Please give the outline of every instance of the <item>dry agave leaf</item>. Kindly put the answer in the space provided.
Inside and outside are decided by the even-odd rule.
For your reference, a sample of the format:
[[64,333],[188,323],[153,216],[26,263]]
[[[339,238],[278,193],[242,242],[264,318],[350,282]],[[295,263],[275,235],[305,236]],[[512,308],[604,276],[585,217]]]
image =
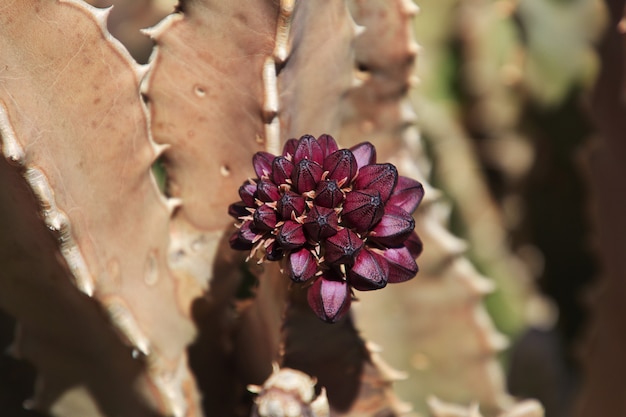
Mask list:
[[[416,229],[424,242],[425,251],[420,260],[421,271],[416,279],[400,286],[391,286],[380,292],[359,294],[363,301],[358,308],[358,323],[368,338],[382,344],[395,366],[410,370],[409,382],[403,387],[399,382],[398,389],[404,399],[409,399],[422,410],[427,396],[433,393],[460,400],[477,400],[487,408],[502,409],[510,402],[504,388],[502,374],[494,354],[505,345],[480,303],[481,298],[491,287],[462,256],[465,246],[445,229],[446,213],[438,202],[438,193],[428,186],[425,180],[428,165],[418,166],[415,161],[424,160],[412,110],[406,92],[410,83],[411,67],[417,48],[413,41],[410,17],[416,11],[404,2],[371,2],[355,2],[355,19],[358,24],[367,23],[361,46],[366,52],[361,53],[358,42],[356,52],[361,68],[371,69],[362,86],[354,92],[345,108],[348,119],[341,136],[343,140],[371,140],[380,150],[380,160],[393,160],[404,174],[420,179],[427,186],[426,199],[416,215]],[[373,27],[393,27],[397,29],[389,34],[389,38],[381,37]],[[388,80],[387,74],[405,74],[402,82]],[[375,326],[381,316],[385,317],[384,325]],[[386,66],[377,62],[388,62]]]
[[623,2],[613,1],[607,3],[610,13],[610,21],[605,38],[599,48],[599,55],[603,65],[592,96],[591,107],[598,131],[598,139],[587,149],[586,162],[595,202],[593,213],[598,256],[603,265],[602,278],[597,282],[590,305],[591,317],[585,340],[582,359],[585,378],[582,384],[573,416],[586,417],[606,415],[623,415],[626,411],[623,393],[623,376],[626,371],[623,352],[626,345],[626,333],[624,325],[624,265],[623,249],[626,245],[625,220],[623,214],[626,207],[626,196],[617,190],[623,189],[622,180],[626,174],[624,132],[626,128],[624,90],[626,75],[623,66],[614,64],[625,60],[626,15]]
[[[269,146],[265,134],[265,121],[269,116],[264,113],[265,89],[262,75],[266,59],[273,52],[278,12],[276,5],[270,1],[243,2],[201,1],[183,1],[179,6],[180,12],[171,15],[149,32],[157,44],[156,54],[152,61],[152,69],[143,86],[150,110],[152,133],[156,142],[168,146],[163,157],[168,176],[167,193],[183,202],[172,219],[170,262],[177,275],[186,278],[187,285],[178,288],[180,299],[191,300],[207,289],[207,282],[212,283],[207,300],[196,303],[196,320],[201,329],[199,340],[191,349],[192,365],[203,391],[213,393],[204,397],[205,411],[211,414],[232,414],[248,382],[261,382],[258,377],[251,381],[245,379],[257,372],[270,371],[271,356],[260,366],[255,359],[259,352],[240,365],[231,361],[233,341],[229,339],[235,323],[234,313],[230,307],[245,270],[243,259],[228,248],[228,232],[233,222],[228,215],[228,204],[237,200],[237,191],[242,182],[253,174],[251,160],[254,153]],[[267,347],[259,350],[275,352],[275,348]],[[252,349],[256,345],[246,345],[245,349]],[[243,383],[237,371],[243,372]],[[267,346],[267,339],[258,345]]]
[[[59,412],[84,407],[106,413],[150,415],[148,408],[173,415],[195,414],[195,385],[187,370],[185,348],[195,334],[185,306],[174,297],[177,283],[167,266],[169,210],[156,188],[150,169],[157,153],[148,136],[146,119],[137,90],[141,71],[119,45],[112,41],[105,28],[106,14],[77,1],[48,2],[16,1],[4,8],[0,24],[2,71],[0,78],[3,154],[13,165],[13,176],[4,162],[7,188],[15,191],[12,198],[4,197],[5,210],[16,216],[15,227],[6,228],[24,235],[3,234],[5,249],[22,240],[22,256],[26,248],[33,249],[32,237],[42,235],[41,226],[22,206],[34,207],[23,190],[28,186],[39,200],[40,214],[61,248],[54,252],[51,241],[44,246],[47,263],[38,269],[25,270],[24,258],[9,256],[5,265],[15,265],[16,273],[29,279],[19,280],[5,274],[4,285],[16,285],[9,291],[2,291],[4,307],[24,322],[24,338],[18,340],[18,350],[42,370],[43,378],[38,396],[44,399],[43,406]],[[145,365],[128,364],[130,350],[115,341],[101,311],[106,312],[114,327],[140,356],[145,356]],[[88,339],[69,335],[71,324],[93,327]],[[137,384],[115,402],[110,387],[121,387]],[[48,315],[60,329],[51,333],[42,308],[64,313]],[[8,297],[21,291],[24,295],[21,309]],[[54,296],[44,301],[36,294],[49,290]],[[63,356],[76,348],[83,354],[68,358]],[[18,285],[32,285],[32,298]],[[66,283],[74,281],[78,290],[69,289]],[[51,286],[48,277],[53,276],[59,285]],[[75,315],[66,327],[61,321]],[[134,371],[118,369],[123,363]]]
[[[454,404],[446,403],[440,400],[435,397],[431,397],[428,402],[433,417],[480,417],[482,416],[477,405],[465,407]],[[525,400],[511,407],[504,412],[498,415],[498,417],[544,417],[543,409],[537,401],[533,400]]]
[[107,23],[109,30],[113,36],[121,42],[135,59],[141,63],[146,63],[153,49],[152,41],[140,32],[141,29],[151,26],[162,19],[173,10],[178,1],[175,0],[86,0],[90,5],[100,8],[114,6]]
[[[598,69],[597,58],[591,46],[602,32],[606,18],[603,2],[596,0],[578,0],[566,2],[553,1],[521,0],[519,4],[519,15],[528,36],[528,57],[526,69],[526,82],[532,95],[540,104],[549,105],[558,103],[571,88],[577,85],[589,87],[595,77]],[[566,36],[558,36],[563,33],[569,34]]]

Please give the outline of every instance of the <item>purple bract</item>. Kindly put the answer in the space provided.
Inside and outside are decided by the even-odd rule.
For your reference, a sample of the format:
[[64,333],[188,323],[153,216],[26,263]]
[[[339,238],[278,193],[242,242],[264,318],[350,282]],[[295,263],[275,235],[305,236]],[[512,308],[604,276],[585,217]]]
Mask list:
[[394,164],[376,164],[376,150],[372,144],[365,142],[348,149],[339,149],[334,139],[326,133],[317,139],[310,135],[286,141],[282,155],[276,156],[266,152],[258,152],[252,159],[257,178],[247,180],[239,189],[240,201],[229,206],[229,214],[239,220],[238,229],[230,238],[231,248],[239,250],[251,250],[251,256],[262,252],[262,260],[274,261],[285,260],[290,277],[293,281],[307,286],[307,300],[314,313],[327,322],[336,322],[349,310],[351,299],[351,288],[363,291],[383,288],[389,283],[403,282],[414,277],[418,270],[415,258],[421,253],[422,244],[414,229],[413,213],[423,198],[424,190],[420,182],[399,175]]

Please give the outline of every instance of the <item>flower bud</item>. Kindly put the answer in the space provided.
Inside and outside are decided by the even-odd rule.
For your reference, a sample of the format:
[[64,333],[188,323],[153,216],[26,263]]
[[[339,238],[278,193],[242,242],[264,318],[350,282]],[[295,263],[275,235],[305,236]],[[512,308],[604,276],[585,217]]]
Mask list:
[[409,236],[404,243],[404,245],[409,251],[411,255],[414,259],[418,257],[422,252],[423,248],[423,244],[421,240],[414,230]]
[[342,220],[349,226],[360,232],[364,232],[369,230],[382,218],[384,211],[384,206],[380,194],[377,190],[369,190],[358,190],[352,191],[346,194],[342,213]]
[[267,152],[257,152],[253,157],[253,166],[256,173],[259,178],[261,178],[264,176],[269,176],[271,172],[271,168],[273,160],[275,156]]
[[292,180],[297,192],[304,193],[315,189],[322,176],[323,172],[321,165],[308,159],[302,159],[296,166],[292,174]]
[[396,247],[401,246],[413,231],[415,226],[415,222],[411,215],[400,208],[392,205],[387,205],[384,210],[384,214],[380,221],[371,231],[370,240],[389,247]]
[[337,144],[333,137],[327,134],[323,134],[318,137],[317,141],[322,149],[324,157],[328,156],[339,149]]
[[251,213],[246,209],[247,205],[242,201],[231,204],[228,209],[228,214],[236,219],[238,219],[241,217],[249,215]]
[[277,236],[277,240],[282,248],[285,250],[291,250],[296,249],[304,245],[306,238],[303,229],[302,224],[291,220],[287,220],[280,229],[280,230]]
[[292,158],[295,154],[295,150],[298,144],[298,140],[294,138],[292,138],[288,140],[284,144],[282,156],[287,156],[288,154],[292,156]]
[[238,193],[243,202],[249,207],[255,207],[255,193],[257,190],[257,185],[249,182],[245,182],[239,189]]
[[295,152],[294,157],[294,161],[296,164],[305,159],[307,159],[321,165],[324,159],[323,151],[320,145],[314,137],[310,135],[303,135],[299,140]]
[[321,275],[308,290],[307,295],[307,300],[310,307],[319,318],[327,322],[333,323],[342,318],[349,309],[351,302],[350,290],[346,282],[342,280],[330,280]]
[[286,191],[280,198],[277,203],[277,210],[279,214],[282,218],[286,220],[291,219],[292,213],[295,213],[296,217],[302,215],[305,210],[305,200],[302,196],[291,191]]
[[270,243],[265,250],[265,258],[269,261],[276,261],[280,260],[284,256],[284,252],[280,245],[275,241],[271,243]]
[[389,267],[385,258],[380,255],[365,248],[358,253],[353,266],[348,273],[348,280],[350,285],[356,289],[363,291],[379,289],[385,287],[387,283],[389,272]]
[[[257,195],[258,199],[264,202],[272,202],[278,200],[280,197],[279,189],[274,183],[266,179],[262,179],[257,186]],[[254,206],[252,203],[250,206]]]
[[256,232],[252,230],[252,221],[245,221],[233,235],[231,236],[229,241],[231,248],[238,250],[250,250],[253,246],[253,241],[257,236]]
[[376,161],[376,152],[375,148],[371,143],[367,142],[363,142],[354,146],[349,149],[353,154],[357,163],[359,169],[367,165],[374,164]]
[[345,179],[349,182],[353,179],[357,172],[357,163],[351,151],[346,149],[342,149],[331,154],[323,160],[323,170],[329,173],[327,177],[329,179],[333,179],[340,181]]
[[288,263],[288,267],[291,279],[296,282],[303,282],[313,277],[317,271],[317,261],[309,249],[303,248],[293,252],[289,256]]
[[402,247],[398,248],[390,248],[385,250],[382,255],[388,263],[389,269],[388,283],[395,283],[407,281],[415,276],[418,271],[418,267],[412,255],[406,247]]
[[276,226],[277,220],[276,211],[271,207],[266,204],[263,204],[256,209],[253,215],[253,225],[259,230],[264,232],[271,230]]
[[286,183],[286,180],[291,177],[294,168],[294,164],[286,158],[281,156],[274,159],[272,166],[272,174],[271,172],[273,182],[277,185],[280,185]]
[[424,194],[424,190],[421,183],[408,177],[400,176],[399,175],[397,183],[391,195],[388,203],[399,207],[411,215],[422,201]]
[[344,199],[344,196],[336,180],[323,180],[318,183],[316,190],[316,195],[314,200],[315,204],[323,207],[332,208],[338,207]]
[[379,191],[383,202],[386,203],[390,196],[397,182],[398,176],[396,167],[388,163],[383,164],[378,164],[363,166],[359,171],[357,177],[354,182],[355,189],[359,190],[366,189],[374,189]]
[[361,249],[364,243],[355,233],[345,227],[344,229],[338,231],[338,233],[328,238],[326,241],[324,257],[327,263],[337,265],[341,264],[350,265],[354,264],[354,258]]
[[337,233],[338,223],[338,217],[334,209],[313,205],[311,209],[308,213],[304,224],[304,228],[307,236],[313,241],[318,242],[331,236]]

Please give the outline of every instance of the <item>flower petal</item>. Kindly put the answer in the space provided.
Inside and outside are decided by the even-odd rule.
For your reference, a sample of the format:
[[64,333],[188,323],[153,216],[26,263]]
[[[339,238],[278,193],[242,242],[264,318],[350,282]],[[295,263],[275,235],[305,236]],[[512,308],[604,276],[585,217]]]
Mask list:
[[328,171],[327,179],[333,179],[338,181],[345,180],[349,182],[354,178],[357,173],[357,163],[351,151],[346,149],[341,149],[331,154],[323,160],[323,167],[324,171]]
[[317,138],[317,142],[318,142],[323,152],[324,157],[325,157],[338,150],[339,148],[336,142],[332,136],[327,134],[322,134]]
[[315,204],[323,207],[332,208],[338,207],[344,199],[344,196],[336,180],[321,180],[316,188],[316,195],[314,200]]
[[308,159],[302,159],[296,166],[292,174],[292,180],[297,192],[304,193],[315,189],[322,176],[323,172],[321,165]]
[[304,245],[306,238],[303,229],[302,224],[291,220],[287,220],[280,229],[280,230],[277,236],[277,240],[282,248],[285,250],[291,250],[296,249]]
[[272,180],[277,186],[286,183],[286,180],[291,177],[294,169],[294,164],[289,160],[285,157],[281,156],[274,159],[272,166],[272,170],[271,177],[272,175]]
[[412,255],[406,247],[402,247],[398,248],[390,248],[385,250],[382,255],[388,261],[389,271],[388,283],[395,283],[407,281],[414,277],[418,271],[418,267]]
[[240,197],[245,204],[250,207],[255,207],[255,193],[257,190],[257,185],[253,183],[247,181],[239,188],[238,192]]
[[324,154],[321,146],[313,136],[309,135],[303,135],[299,140],[297,146],[295,150],[294,158],[294,162],[297,163],[305,159],[313,161],[321,165],[324,159]]
[[330,280],[321,275],[308,290],[307,295],[307,300],[309,305],[315,314],[321,319],[330,323],[334,323],[343,317],[349,309],[351,303],[351,299],[349,287],[345,281],[341,280]]
[[303,282],[313,277],[317,271],[317,261],[309,249],[303,248],[293,252],[289,256],[288,263],[288,267],[291,279],[296,282]]
[[396,247],[401,246],[413,231],[415,226],[415,222],[411,215],[406,212],[399,207],[388,204],[384,210],[384,214],[378,224],[372,229],[370,237],[371,240],[385,246],[392,247]]
[[357,165],[359,169],[367,165],[374,164],[376,161],[376,150],[374,146],[369,142],[364,142],[354,146],[350,148],[357,162]]
[[292,156],[294,156],[295,152],[295,150],[298,144],[298,140],[294,138],[292,138],[288,140],[284,144],[282,156],[287,156],[288,154]]
[[284,255],[284,251],[276,241],[275,241],[268,245],[268,246],[265,250],[265,258],[269,261],[279,261]]
[[359,252],[355,259],[355,263],[348,273],[348,281],[351,286],[358,290],[364,291],[380,289],[386,286],[389,274],[389,266],[384,257],[365,248]]
[[369,230],[382,218],[384,211],[384,206],[380,194],[377,190],[357,190],[347,193],[346,195],[342,213],[342,221],[359,232],[364,232]]
[[303,214],[305,210],[305,200],[302,196],[291,191],[286,191],[281,197],[278,201],[277,205],[277,209],[279,214],[284,220],[288,220],[292,218],[292,213],[295,213],[295,216],[299,216]]
[[357,176],[354,182],[355,189],[359,190],[366,189],[375,189],[379,191],[383,202],[387,202],[396,185],[398,177],[397,169],[394,165],[387,163],[381,164],[368,165],[360,168]]
[[340,265],[338,264],[353,265],[355,257],[362,248],[364,243],[355,233],[348,229],[345,228],[338,231],[338,233],[328,238],[326,241],[324,256],[326,263]]
[[390,198],[388,204],[392,204],[401,208],[408,213],[412,214],[418,206],[422,200],[424,195],[424,189],[421,183],[408,177],[399,176],[398,181]]
[[276,211],[271,207],[266,204],[263,204],[256,209],[253,215],[253,225],[259,230],[265,232],[271,230],[275,227],[277,222],[277,218]]
[[239,228],[230,238],[229,241],[231,248],[238,250],[248,250],[252,249],[253,245],[253,241],[257,236],[256,232],[252,230],[252,221],[245,221]]
[[[278,187],[272,182],[266,179],[262,179],[257,186],[257,195],[258,199],[264,202],[272,202],[278,200],[280,197],[280,193]],[[249,204],[249,206],[254,207],[254,201],[253,204]]]
[[254,169],[258,177],[261,178],[264,176],[269,176],[271,172],[271,168],[273,160],[274,160],[275,156],[267,152],[257,152],[253,157],[253,163]]
[[414,230],[404,243],[404,247],[405,245],[409,251],[411,255],[414,259],[418,257],[422,252],[423,248],[423,244],[421,240]]
[[325,239],[337,233],[338,223],[338,216],[334,209],[313,205],[311,209],[308,213],[304,224],[304,228],[307,236],[315,242],[319,242],[323,239]]
[[233,203],[229,206],[228,210],[228,214],[236,219],[238,219],[241,217],[249,215],[251,213],[246,209],[247,205],[242,201],[238,201],[240,202]]

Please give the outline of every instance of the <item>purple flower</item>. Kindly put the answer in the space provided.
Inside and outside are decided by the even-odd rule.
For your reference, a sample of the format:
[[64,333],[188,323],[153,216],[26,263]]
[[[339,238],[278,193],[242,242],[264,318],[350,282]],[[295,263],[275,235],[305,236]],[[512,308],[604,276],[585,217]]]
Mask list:
[[251,251],[251,256],[261,252],[264,261],[284,261],[290,278],[295,282],[307,287],[307,300],[314,313],[324,321],[333,322],[341,319],[350,308],[353,289],[363,291],[383,288],[389,283],[403,282],[414,277],[418,270],[415,258],[422,252],[422,243],[414,230],[415,223],[412,215],[424,196],[423,186],[415,180],[398,175],[396,167],[387,163],[376,163],[376,150],[371,143],[365,142],[348,149],[340,149],[332,136],[324,134],[317,139],[310,135],[288,140],[280,157],[262,151],[255,154],[252,163],[258,178],[246,180],[239,189],[240,201],[230,205],[229,214],[238,220],[237,231],[229,238],[232,249]]

